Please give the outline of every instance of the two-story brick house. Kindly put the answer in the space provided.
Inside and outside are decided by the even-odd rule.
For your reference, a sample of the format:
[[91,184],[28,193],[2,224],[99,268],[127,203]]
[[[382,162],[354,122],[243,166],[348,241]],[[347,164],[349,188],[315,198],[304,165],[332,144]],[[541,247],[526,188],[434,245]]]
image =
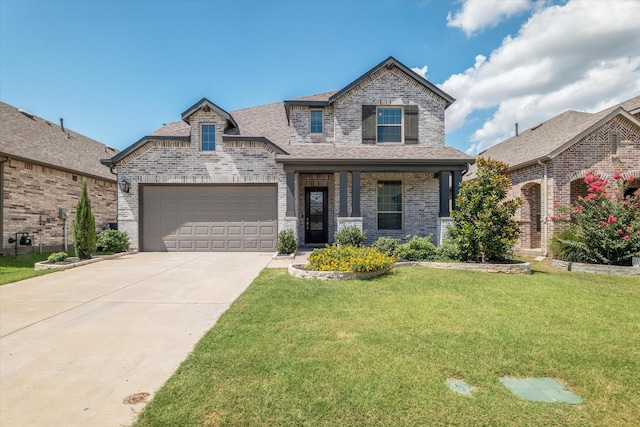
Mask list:
[[[625,179],[634,178],[630,185],[629,193],[637,190],[640,186],[640,95],[594,114],[575,111],[567,111],[485,150],[479,155],[500,160],[509,164],[509,176],[513,184],[508,197],[520,196],[524,203],[516,214],[516,219],[521,222],[521,237],[514,248],[520,251],[547,254],[549,241],[553,236],[555,224],[548,218],[554,214],[554,204],[567,205],[576,201],[579,195],[586,196],[586,186],[583,180],[589,170],[594,170],[610,181],[616,171]],[[465,178],[473,179],[475,165]]]
[[133,247],[145,251],[275,251],[277,231],[293,229],[302,245],[322,244],[333,241],[333,234],[344,226],[354,225],[366,231],[369,243],[381,236],[434,235],[436,240],[450,219],[451,193],[456,194],[463,174],[473,159],[460,151],[445,146],[444,112],[454,99],[391,56],[340,90],[229,112],[204,98],[183,113],[181,121],[167,124],[103,163],[117,171],[119,181],[128,183],[127,191],[119,190],[119,228],[128,232]]

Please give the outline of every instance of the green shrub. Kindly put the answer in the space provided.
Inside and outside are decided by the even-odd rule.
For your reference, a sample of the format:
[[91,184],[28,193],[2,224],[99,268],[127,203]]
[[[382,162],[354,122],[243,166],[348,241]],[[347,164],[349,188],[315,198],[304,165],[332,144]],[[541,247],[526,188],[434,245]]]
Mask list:
[[65,261],[68,256],[69,255],[65,252],[57,252],[50,254],[46,260],[50,263],[60,263],[64,261]]
[[448,236],[442,240],[442,241],[438,247],[436,247],[436,251],[435,258],[442,260],[451,260],[453,261],[461,259],[460,249],[458,245],[455,240]]
[[432,234],[425,237],[408,236],[408,241],[398,246],[395,255],[399,258],[410,261],[429,261],[435,259],[436,251],[436,247],[431,241]]
[[395,256],[396,251],[398,247],[401,243],[399,239],[394,238],[390,237],[379,237],[372,245],[372,247],[387,255],[391,256]]
[[295,234],[293,230],[283,230],[278,233],[277,246],[277,252],[281,254],[291,254],[296,252],[297,248],[297,243]]
[[522,202],[519,197],[512,200],[506,200],[507,194],[511,186],[511,182],[507,175],[508,164],[494,159],[479,157],[476,163],[478,168],[475,179],[462,182],[456,201],[457,209],[451,213],[455,222],[449,229],[449,233],[456,241],[460,250],[460,256],[462,260],[484,262],[495,260],[504,260],[520,235],[519,224],[513,217],[518,207]]
[[97,241],[97,247],[100,251],[113,253],[124,252],[129,249],[129,242],[127,233],[122,231],[116,230],[106,230],[101,232],[98,236]]
[[332,245],[324,248],[316,249],[311,253],[307,267],[308,270],[317,271],[365,272],[370,272],[390,269],[394,264],[396,260],[392,257],[384,254],[376,249],[369,247],[359,247],[348,245]]
[[338,245],[361,246],[364,242],[366,238],[366,234],[356,226],[349,226],[342,229],[335,234],[335,240]]
[[87,185],[86,180],[83,180],[81,196],[77,204],[75,220],[73,224],[73,229],[74,247],[77,257],[81,259],[89,259],[96,250],[96,237],[95,218],[92,211],[87,189]]

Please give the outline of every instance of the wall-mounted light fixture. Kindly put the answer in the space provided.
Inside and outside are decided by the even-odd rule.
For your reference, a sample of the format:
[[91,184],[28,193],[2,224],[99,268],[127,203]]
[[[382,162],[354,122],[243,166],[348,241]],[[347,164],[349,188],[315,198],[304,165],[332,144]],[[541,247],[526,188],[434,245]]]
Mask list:
[[129,193],[130,189],[130,182],[128,179],[124,178],[123,178],[119,180],[118,183],[120,190],[124,193]]

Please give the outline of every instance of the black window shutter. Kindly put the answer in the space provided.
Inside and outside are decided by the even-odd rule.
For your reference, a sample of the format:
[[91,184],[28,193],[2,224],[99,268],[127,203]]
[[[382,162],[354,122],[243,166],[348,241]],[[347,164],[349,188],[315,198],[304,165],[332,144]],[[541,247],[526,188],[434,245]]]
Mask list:
[[362,144],[375,144],[376,140],[376,105],[362,105]]
[[418,144],[419,140],[418,133],[418,112],[419,110],[417,105],[404,105],[404,132],[405,144]]

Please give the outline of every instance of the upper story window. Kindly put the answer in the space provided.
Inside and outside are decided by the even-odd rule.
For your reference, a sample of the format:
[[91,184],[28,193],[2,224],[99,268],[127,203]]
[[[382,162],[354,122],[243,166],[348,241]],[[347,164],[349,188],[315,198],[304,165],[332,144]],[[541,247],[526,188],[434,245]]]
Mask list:
[[403,115],[401,107],[377,107],[377,142],[385,143],[386,142],[391,142],[402,143],[402,119]]
[[390,143],[415,144],[419,144],[419,109],[418,105],[387,106],[362,105],[362,144]]
[[323,134],[323,110],[310,110],[310,133],[315,134]]
[[215,151],[215,125],[211,124],[202,124],[201,127],[201,151]]

